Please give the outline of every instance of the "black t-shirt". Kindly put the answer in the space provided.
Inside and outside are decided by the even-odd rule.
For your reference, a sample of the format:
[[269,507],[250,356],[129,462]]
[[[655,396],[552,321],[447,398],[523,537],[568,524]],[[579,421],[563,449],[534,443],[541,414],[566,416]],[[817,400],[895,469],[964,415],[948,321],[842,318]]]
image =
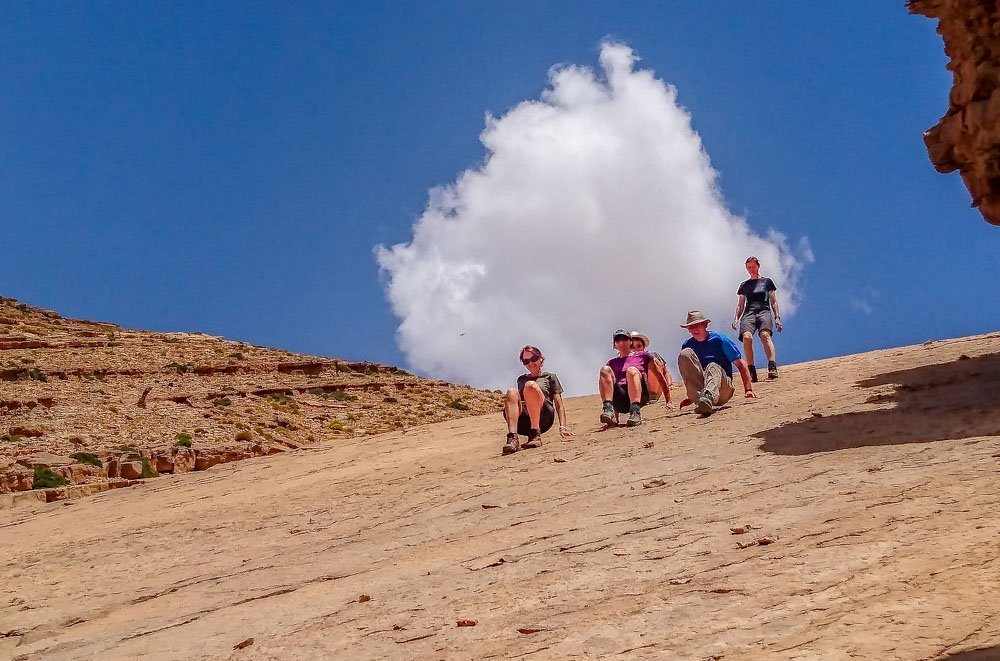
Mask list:
[[776,287],[771,279],[766,277],[755,279],[749,279],[743,282],[739,287],[738,294],[746,297],[746,304],[743,314],[754,313],[770,309],[770,303],[769,296],[770,292],[776,291]]

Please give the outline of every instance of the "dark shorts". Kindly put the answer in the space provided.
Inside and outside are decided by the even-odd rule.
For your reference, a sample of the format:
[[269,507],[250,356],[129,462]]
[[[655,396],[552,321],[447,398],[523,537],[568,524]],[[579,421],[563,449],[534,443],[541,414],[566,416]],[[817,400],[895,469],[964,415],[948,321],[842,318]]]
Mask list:
[[[627,413],[630,411],[631,403],[629,396],[627,384],[615,384],[613,396],[613,406],[617,413]],[[640,406],[644,406],[649,403],[649,392],[645,375],[643,375],[642,382],[642,390],[640,402]]]
[[[541,433],[545,433],[553,426],[555,418],[555,410],[553,402],[549,399],[545,399],[540,412],[539,427]],[[523,436],[527,436],[531,428],[530,422],[530,418],[526,410],[525,402],[521,400],[521,412],[518,418],[517,425],[517,433]],[[505,412],[501,410],[501,416]]]
[[752,334],[756,332],[759,336],[760,331],[766,331],[773,336],[773,318],[771,310],[768,309],[757,312],[746,313],[740,320],[739,329],[739,334],[742,339],[743,334],[749,332]]

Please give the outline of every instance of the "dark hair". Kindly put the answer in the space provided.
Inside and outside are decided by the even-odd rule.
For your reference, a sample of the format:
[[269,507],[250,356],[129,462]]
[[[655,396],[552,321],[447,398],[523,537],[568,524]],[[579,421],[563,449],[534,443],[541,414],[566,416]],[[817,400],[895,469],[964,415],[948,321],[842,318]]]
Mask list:
[[749,261],[753,261],[757,263],[758,267],[760,266],[760,260],[755,256],[751,255],[745,260],[745,264],[751,262]]
[[521,360],[522,356],[525,351],[529,351],[533,354],[538,356],[543,359],[544,357],[540,349],[534,346],[530,345],[526,345],[520,350],[518,359]]

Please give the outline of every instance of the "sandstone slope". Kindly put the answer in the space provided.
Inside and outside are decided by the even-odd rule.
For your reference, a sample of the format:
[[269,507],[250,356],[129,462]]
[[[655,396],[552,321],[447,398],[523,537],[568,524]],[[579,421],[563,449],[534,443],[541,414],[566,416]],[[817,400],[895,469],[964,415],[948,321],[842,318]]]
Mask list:
[[321,445],[165,478],[79,500],[0,511],[0,655],[21,659],[228,659],[405,658],[435,659],[547,658],[842,659],[996,658],[1000,645],[1000,413],[1000,335],[950,340],[786,367],[777,382],[759,384],[760,401],[739,400],[708,419],[655,407],[639,429],[599,430],[595,398],[570,399],[568,409],[577,437],[563,441],[547,433],[544,447],[500,458],[501,422],[495,414]]
[[[0,494],[31,490],[35,485],[35,467],[47,468],[70,483],[85,485],[92,491],[162,473],[187,472],[246,457],[273,454],[320,441],[355,437],[498,410],[501,398],[497,394],[416,377],[394,367],[293,354],[197,333],[161,333],[123,329],[113,324],[76,320],[0,297]],[[50,489],[46,495],[52,500],[74,494],[73,489]]]

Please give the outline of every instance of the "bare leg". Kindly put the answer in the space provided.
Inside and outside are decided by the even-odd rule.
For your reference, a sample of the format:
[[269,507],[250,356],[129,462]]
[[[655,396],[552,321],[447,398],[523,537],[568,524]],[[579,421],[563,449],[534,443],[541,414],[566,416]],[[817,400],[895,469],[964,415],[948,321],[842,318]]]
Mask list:
[[642,389],[642,375],[639,369],[633,366],[626,369],[626,377],[629,395],[630,403],[638,403],[641,401]]
[[765,352],[768,362],[775,362],[775,349],[771,333],[766,330],[761,330],[760,335],[761,341],[764,347]]
[[508,433],[516,434],[518,420],[521,410],[521,402],[518,390],[515,388],[510,388],[506,394],[504,404],[504,416],[506,420],[508,428]]
[[[753,334],[750,332],[746,332],[742,334],[742,342],[746,359],[747,365],[751,366],[755,365],[753,343]],[[763,341],[763,331],[760,335]],[[765,349],[766,351],[766,344]]]
[[696,402],[700,397],[701,392],[704,388],[705,384],[705,374],[697,355],[693,350],[688,348],[681,351],[678,360],[678,367],[686,392],[686,398],[692,402]]
[[[669,384],[662,383],[655,375],[653,371],[647,372],[647,385],[650,401],[655,401],[669,388]],[[660,368],[666,376],[669,374],[664,363],[654,356],[654,361]]]
[[608,366],[606,365],[601,368],[599,378],[599,390],[602,401],[612,401],[615,383],[614,371]]
[[539,429],[540,414],[544,399],[544,394],[538,385],[534,381],[530,381],[525,384],[524,391],[524,399],[525,405],[531,424],[531,429]]

